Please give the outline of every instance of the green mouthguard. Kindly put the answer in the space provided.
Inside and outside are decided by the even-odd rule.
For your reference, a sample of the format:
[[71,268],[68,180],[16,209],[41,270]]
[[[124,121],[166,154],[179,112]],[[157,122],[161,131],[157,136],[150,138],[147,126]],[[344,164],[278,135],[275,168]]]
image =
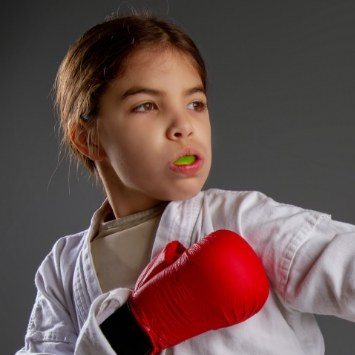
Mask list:
[[196,158],[194,155],[187,155],[182,157],[181,157],[174,162],[175,165],[188,165],[194,162],[195,162]]

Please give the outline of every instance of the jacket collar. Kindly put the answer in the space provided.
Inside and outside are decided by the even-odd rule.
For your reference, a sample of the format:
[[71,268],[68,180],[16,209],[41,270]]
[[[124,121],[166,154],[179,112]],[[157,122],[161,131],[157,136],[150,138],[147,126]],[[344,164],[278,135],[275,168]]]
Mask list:
[[[155,239],[152,250],[151,259],[166,246],[165,245],[171,241],[178,240],[187,247],[188,247],[197,241],[201,232],[198,221],[200,214],[203,196],[203,192],[199,192],[196,196],[191,199],[183,201],[171,201],[166,207],[163,213],[157,230]],[[75,266],[74,275],[74,300],[76,305],[79,325],[81,328],[87,318],[90,306],[95,298],[102,294],[98,279],[95,271],[90,249],[90,242],[97,234],[99,230],[100,224],[106,214],[111,212],[112,210],[107,199],[105,199],[99,208],[96,210],[91,219],[90,226],[84,236],[83,246]]]

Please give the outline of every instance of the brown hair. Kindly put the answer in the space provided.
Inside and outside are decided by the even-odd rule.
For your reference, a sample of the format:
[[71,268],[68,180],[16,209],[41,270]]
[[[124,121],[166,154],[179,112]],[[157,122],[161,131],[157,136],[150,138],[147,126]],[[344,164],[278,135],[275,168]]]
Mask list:
[[97,179],[95,162],[80,152],[71,141],[70,134],[80,124],[85,125],[88,132],[88,139],[94,137],[97,130],[97,121],[96,116],[99,110],[99,100],[109,83],[123,70],[124,62],[133,51],[144,46],[161,45],[175,48],[192,57],[205,89],[206,89],[207,74],[204,62],[198,49],[190,37],[176,25],[148,13],[122,16],[116,15],[91,28],[71,46],[61,64],[57,74],[54,87],[56,95],[55,102],[60,118],[60,124],[62,131],[61,145],[70,148],[68,152],[71,159],[73,153]]

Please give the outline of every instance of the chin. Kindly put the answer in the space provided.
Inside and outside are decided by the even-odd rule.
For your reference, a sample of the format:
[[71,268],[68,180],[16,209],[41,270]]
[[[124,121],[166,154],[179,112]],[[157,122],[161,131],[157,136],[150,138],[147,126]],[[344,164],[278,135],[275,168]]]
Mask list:
[[200,188],[199,190],[192,192],[181,194],[180,194],[173,200],[179,201],[177,200],[181,201],[188,200],[192,198],[196,195],[202,190]]
[[185,187],[187,186],[178,187],[172,191],[166,191],[166,193],[163,193],[161,200],[170,201],[180,201],[187,200],[192,198],[200,192],[203,186],[204,185],[199,185],[197,186],[191,186]]

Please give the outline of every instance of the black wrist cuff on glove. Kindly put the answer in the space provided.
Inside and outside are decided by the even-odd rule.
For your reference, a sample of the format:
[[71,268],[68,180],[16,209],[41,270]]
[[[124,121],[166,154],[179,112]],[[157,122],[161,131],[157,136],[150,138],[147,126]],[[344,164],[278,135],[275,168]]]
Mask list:
[[116,353],[120,355],[148,355],[152,350],[152,345],[149,338],[139,325],[130,310],[127,302],[105,320],[100,326],[101,330]]

